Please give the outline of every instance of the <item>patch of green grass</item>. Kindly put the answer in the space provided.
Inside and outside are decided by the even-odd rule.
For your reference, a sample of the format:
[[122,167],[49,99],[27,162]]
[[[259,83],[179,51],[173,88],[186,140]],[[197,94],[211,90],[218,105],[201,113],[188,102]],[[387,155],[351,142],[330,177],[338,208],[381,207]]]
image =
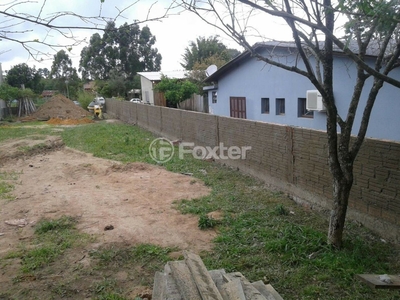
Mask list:
[[[108,293],[104,293],[96,297],[95,299],[100,300],[126,300],[128,299],[124,297],[119,294],[117,294],[113,292],[106,292]],[[139,299],[141,299],[140,297]]]
[[12,171],[0,171],[0,180],[14,180],[14,181],[19,179],[19,175],[23,173],[20,172]]
[[0,198],[5,199],[10,199],[8,198],[12,197],[9,193],[13,191],[14,189],[14,185],[11,184],[3,181],[0,181]]
[[117,286],[117,284],[115,280],[109,279],[104,279],[103,281],[95,283],[92,289],[95,295],[95,299],[100,300],[124,300],[127,299],[123,297],[118,293],[116,292]]
[[58,298],[69,298],[71,299],[76,298],[77,291],[75,289],[71,289],[69,285],[64,283],[58,283],[52,290],[51,292]]
[[38,223],[36,227],[35,228],[35,233],[39,235],[42,235],[48,232],[59,232],[71,230],[75,228],[76,220],[76,219],[70,216],[63,216],[62,218],[53,220],[47,220],[45,219]]
[[136,161],[153,162],[148,152],[151,141],[155,138],[152,134],[138,129],[138,127],[118,124],[100,123],[65,129],[61,134],[64,141],[67,146],[75,148],[82,151],[92,153],[96,156],[109,159],[118,160],[123,162]]
[[35,235],[32,249],[27,249],[27,247],[23,247],[17,251],[10,252],[6,257],[6,259],[17,258],[21,258],[22,265],[21,270],[25,273],[29,273],[42,268],[52,262],[58,257],[63,254],[65,250],[90,238],[86,235],[80,233],[75,229],[76,219],[66,216],[64,216],[59,219],[51,220],[41,220],[35,227]]
[[198,223],[198,227],[203,230],[213,228],[218,225],[219,222],[213,218],[206,215],[201,215],[199,218]]
[[141,244],[134,247],[126,248],[122,248],[117,245],[113,245],[110,247],[102,248],[91,252],[91,257],[95,258],[100,266],[106,266],[119,267],[130,263],[139,264],[149,270],[160,270],[169,259],[168,254],[177,249],[171,248],[165,248],[149,244]]
[[42,122],[31,122],[27,123],[14,123],[4,126],[0,126],[0,142],[11,139],[15,139],[33,136],[34,139],[42,139],[41,137],[48,135],[59,135],[59,133],[53,131],[53,127],[46,124]]
[[44,143],[40,143],[30,146],[22,146],[18,147],[18,151],[19,150],[26,153],[31,152],[38,150],[42,150],[46,148],[46,144]]
[[277,204],[279,205],[276,205],[273,212],[277,215],[287,215],[289,214],[289,210],[283,205],[281,204]]
[[[201,216],[213,211],[220,210],[225,215],[219,226],[219,234],[215,240],[213,252],[201,254],[208,269],[224,268],[227,272],[240,271],[251,281],[264,279],[269,281],[285,299],[396,299],[396,292],[372,290],[354,277],[356,273],[400,274],[399,249],[388,243],[382,243],[379,238],[364,228],[347,221],[343,249],[338,251],[328,246],[326,240],[328,225],[327,216],[321,213],[306,210],[296,204],[282,193],[276,193],[266,190],[264,183],[254,178],[218,164],[194,159],[187,156],[182,160],[175,156],[163,166],[168,170],[179,173],[193,173],[193,180],[202,180],[211,190],[210,195],[198,199],[178,201],[174,203],[175,207],[183,213],[189,213]],[[114,159],[125,162],[140,161],[154,164],[148,152],[148,147],[155,136],[135,126],[102,123],[68,129],[62,135],[67,145],[100,157]],[[100,250],[92,254],[103,267],[112,266],[117,267],[131,261],[143,261],[145,267],[155,262],[155,266],[161,269],[167,257],[162,250],[150,245],[145,245],[135,249],[108,248]],[[150,268],[148,272],[156,270]]]
[[0,199],[2,199],[7,201],[11,201],[15,200],[15,196],[11,193],[15,188],[16,181],[18,180],[21,173],[13,171],[0,171]]

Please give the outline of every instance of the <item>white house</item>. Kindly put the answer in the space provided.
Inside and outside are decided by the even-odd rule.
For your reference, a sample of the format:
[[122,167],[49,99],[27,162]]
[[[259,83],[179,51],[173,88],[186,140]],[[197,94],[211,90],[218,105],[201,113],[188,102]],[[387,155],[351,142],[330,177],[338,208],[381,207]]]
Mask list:
[[137,72],[140,76],[141,81],[142,99],[143,102],[153,105],[166,106],[164,96],[154,91],[154,87],[157,83],[161,81],[163,75],[171,79],[185,79],[187,71],[181,70],[176,71],[150,72]]
[[[245,52],[240,55],[222,67],[205,80],[210,84],[203,89],[208,92],[209,112],[217,115],[243,118],[272,123],[283,124],[321,130],[326,130],[326,114],[321,107],[316,107],[312,110],[307,110],[307,91],[312,91],[316,89],[308,79],[298,74],[270,65],[251,56],[249,52]],[[384,84],[377,97],[371,116],[367,136],[374,138],[400,141],[400,90],[392,85]],[[334,63],[334,95],[339,114],[343,117],[347,114],[348,105],[352,95],[357,73],[354,63],[341,52],[335,52]],[[254,47],[260,54],[272,56],[289,65],[296,63],[299,68],[303,68],[303,64],[293,43],[282,42],[259,43]],[[357,133],[364,105],[373,79],[369,78],[366,83],[357,112],[357,116],[353,128],[353,134]],[[316,93],[308,93],[314,100],[314,105],[322,104]],[[400,79],[400,68],[391,71],[390,75]],[[373,53],[369,57],[372,61]]]
[[0,99],[0,120],[2,120],[4,118],[5,114],[6,104],[4,100]]

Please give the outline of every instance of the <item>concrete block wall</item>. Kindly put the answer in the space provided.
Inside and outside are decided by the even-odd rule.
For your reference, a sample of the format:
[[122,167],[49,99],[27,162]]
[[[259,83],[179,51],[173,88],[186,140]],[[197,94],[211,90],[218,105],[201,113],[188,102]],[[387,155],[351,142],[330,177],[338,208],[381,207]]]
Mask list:
[[396,224],[400,226],[400,144],[377,140],[368,139],[363,145],[361,150],[357,158],[354,170],[355,179],[353,188],[351,194],[351,201],[350,206],[361,212],[372,216]]
[[207,146],[214,147],[218,145],[218,116],[212,115],[196,112],[188,111],[184,111],[181,115],[181,129],[182,127],[180,138],[184,141],[193,142],[197,145]]
[[317,195],[329,198],[332,196],[332,179],[328,165],[328,149],[326,133],[319,131],[301,128],[293,128],[293,158],[294,160],[293,183],[303,189],[311,191]]
[[[159,135],[172,139],[180,139],[200,145],[213,147],[223,143],[225,147],[234,146],[252,146],[245,160],[233,160],[223,162],[259,178],[272,186],[291,194],[296,201],[330,209],[332,202],[332,179],[328,165],[327,137],[325,132],[307,129],[226,117],[154,106],[136,104],[111,100],[106,100],[107,111],[111,116],[116,117],[128,123],[134,123]],[[367,139],[361,149],[354,166],[354,184],[350,196],[348,216],[359,221],[387,237],[400,241],[400,143]]]

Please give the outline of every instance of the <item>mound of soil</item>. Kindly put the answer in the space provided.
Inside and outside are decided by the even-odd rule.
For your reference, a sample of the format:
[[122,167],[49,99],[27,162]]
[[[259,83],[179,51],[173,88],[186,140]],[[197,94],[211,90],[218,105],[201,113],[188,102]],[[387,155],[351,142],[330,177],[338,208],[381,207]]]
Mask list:
[[64,119],[56,118],[52,118],[46,122],[47,124],[58,125],[75,125],[84,124],[93,123],[95,122],[91,119],[86,118],[78,119]]
[[88,111],[76,105],[70,100],[62,95],[54,95],[49,101],[44,104],[34,113],[29,117],[36,119],[48,119],[52,118],[65,119],[80,119],[85,117],[91,115]]

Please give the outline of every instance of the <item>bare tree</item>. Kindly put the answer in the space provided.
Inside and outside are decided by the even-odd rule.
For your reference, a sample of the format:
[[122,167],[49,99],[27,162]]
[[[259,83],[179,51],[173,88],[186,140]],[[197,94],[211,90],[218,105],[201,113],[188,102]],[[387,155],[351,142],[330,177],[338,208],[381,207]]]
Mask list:
[[[79,35],[79,32],[90,30],[104,30],[108,22],[114,22],[118,19],[128,19],[127,26],[153,21],[158,21],[166,17],[174,7],[174,2],[168,4],[162,12],[153,12],[157,1],[150,3],[148,7],[148,11],[143,13],[143,18],[139,20],[131,20],[127,17],[132,9],[139,4],[140,0],[133,1],[127,6],[123,8],[115,7],[115,11],[114,15],[108,15],[109,12],[104,12],[103,8],[105,0],[97,0],[97,7],[90,7],[91,15],[85,15],[72,11],[60,11],[60,2],[21,0],[11,0],[9,1],[0,3],[0,40],[13,42],[22,46],[29,54],[34,59],[39,60],[49,56],[53,53],[63,49],[70,49],[86,41],[86,36]],[[10,51],[10,49],[4,49],[4,44],[0,51],[0,55]],[[82,6],[89,5],[84,1]],[[55,7],[50,10],[50,6]]]
[[[399,8],[398,1],[383,1],[377,0],[367,1],[297,0],[267,1],[233,0],[229,1],[221,0],[187,1],[178,1],[184,8],[191,11],[206,22],[218,28],[250,52],[254,57],[271,65],[296,73],[309,79],[322,96],[327,112],[327,130],[329,165],[333,180],[333,203],[328,234],[328,243],[339,249],[342,245],[342,239],[350,191],[353,184],[353,165],[365,137],[374,103],[379,92],[385,82],[400,88],[400,81],[390,76],[390,72],[399,65],[400,43],[398,38]],[[259,54],[249,42],[253,35],[263,30],[264,23],[251,24],[251,20],[258,15],[264,15],[264,21],[275,17],[283,21],[291,31],[298,55],[305,65],[302,69],[296,62],[291,66],[287,61],[283,63],[272,54],[267,56]],[[342,118],[338,113],[333,92],[333,59],[334,51],[340,51],[355,63],[357,71],[357,77],[346,115]],[[361,123],[354,140],[350,139],[357,110],[359,106],[362,91],[368,94],[366,104],[362,109]],[[367,63],[366,58],[371,52],[373,47],[373,65]],[[370,88],[365,85],[367,79],[373,82]],[[339,31],[334,27],[340,25]],[[340,128],[339,136],[336,127]]]

